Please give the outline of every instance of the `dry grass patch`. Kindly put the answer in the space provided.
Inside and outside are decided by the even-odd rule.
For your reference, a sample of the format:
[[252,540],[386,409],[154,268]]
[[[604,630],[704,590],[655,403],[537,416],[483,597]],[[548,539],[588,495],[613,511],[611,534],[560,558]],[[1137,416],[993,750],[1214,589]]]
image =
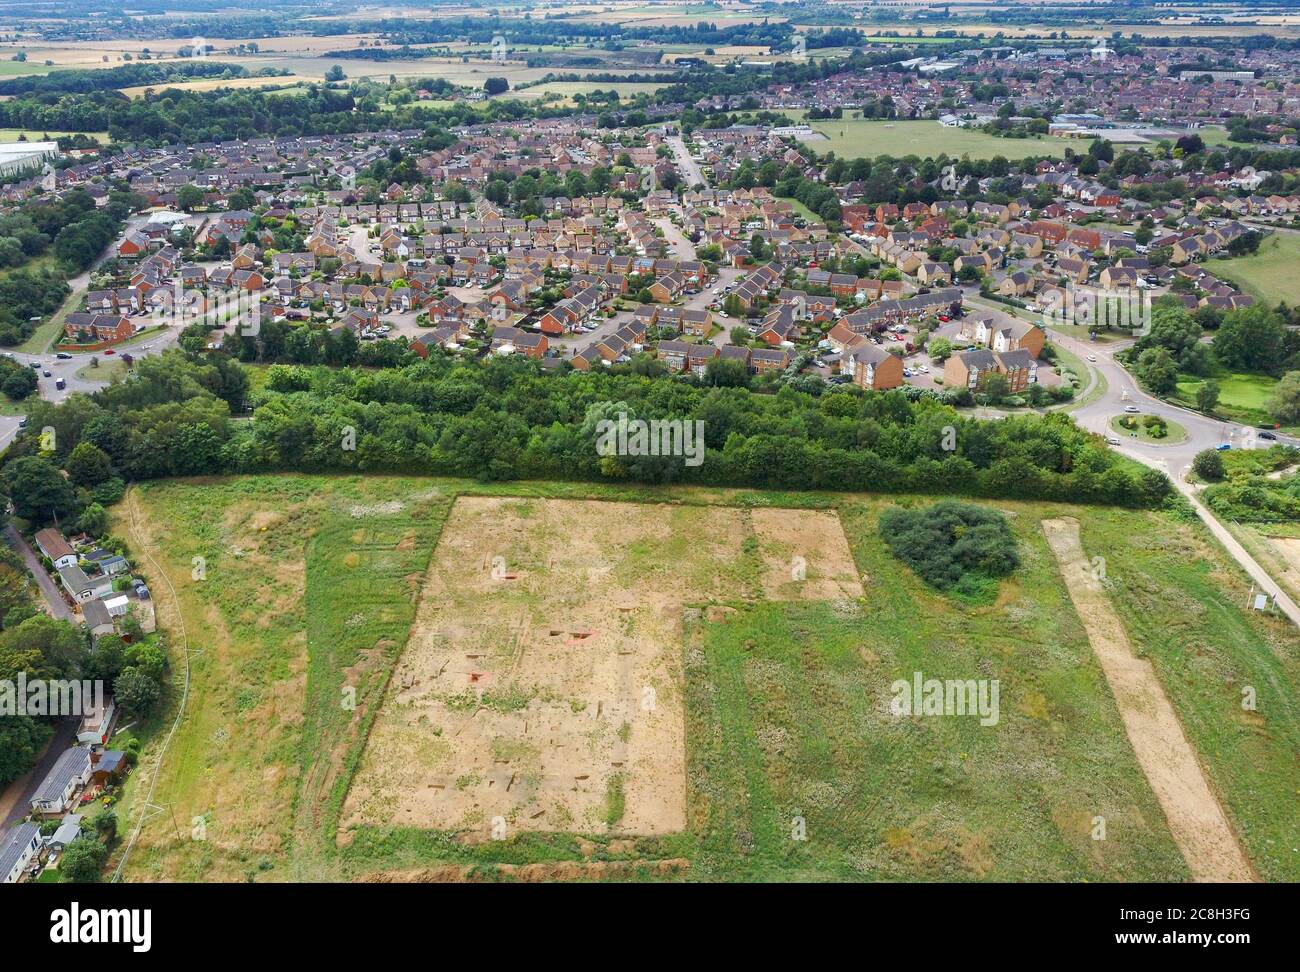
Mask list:
[[[494,829],[651,835],[681,831],[686,821],[681,646],[683,607],[758,596],[825,599],[861,596],[847,544],[835,513],[555,500],[461,497],[454,506],[433,558],[407,648],[397,668],[345,806],[345,822],[490,832]],[[801,552],[809,565],[806,583],[791,582],[791,558]]]

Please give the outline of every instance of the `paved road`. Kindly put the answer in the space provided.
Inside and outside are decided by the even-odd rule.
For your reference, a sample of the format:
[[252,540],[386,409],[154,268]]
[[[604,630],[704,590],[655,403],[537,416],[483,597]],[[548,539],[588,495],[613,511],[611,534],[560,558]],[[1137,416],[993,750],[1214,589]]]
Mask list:
[[0,833],[7,832],[8,828],[21,821],[30,811],[31,800],[55,763],[65,750],[74,744],[79,718],[72,716],[64,719],[56,727],[50,742],[33,767],[27,774],[12,781],[0,793]]
[[693,188],[698,185],[708,188],[709,184],[699,164],[691,157],[690,153],[681,136],[674,136],[666,140],[666,144],[672,149],[675,162],[683,175],[686,188]]
[[[1157,414],[1177,423],[1187,430],[1186,440],[1170,445],[1159,445],[1123,438],[1115,450],[1126,456],[1165,473],[1189,501],[1205,525],[1260,588],[1272,597],[1278,609],[1300,628],[1300,609],[1234,536],[1200,501],[1195,487],[1185,479],[1197,452],[1224,444],[1237,448],[1255,448],[1273,444],[1256,438],[1254,429],[1219,420],[1160,400],[1144,392],[1115,356],[1134,342],[1126,340],[1097,343],[1084,341],[1050,330],[1050,340],[1077,355],[1090,368],[1105,377],[1108,390],[1094,401],[1073,410],[1071,414],[1083,428],[1109,436],[1116,435],[1109,422],[1131,404],[1146,414]],[[1278,433],[1276,442],[1300,447],[1300,439]],[[1000,306],[975,299],[970,303],[991,308]]]
[[6,525],[3,532],[6,543],[23,557],[27,567],[41,590],[51,615],[57,618],[75,622],[76,618],[64,599],[57,585],[45,570],[38,555],[11,523]]
[[683,261],[696,260],[696,248],[680,229],[667,217],[655,217],[652,222],[663,231],[665,239],[669,246],[669,254],[672,259]]

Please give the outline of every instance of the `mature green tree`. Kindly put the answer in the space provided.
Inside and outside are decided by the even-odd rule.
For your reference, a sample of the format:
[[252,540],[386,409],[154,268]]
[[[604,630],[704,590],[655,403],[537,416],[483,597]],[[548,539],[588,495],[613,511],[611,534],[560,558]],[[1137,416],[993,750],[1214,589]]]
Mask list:
[[142,669],[135,667],[128,667],[118,677],[113,685],[113,693],[116,700],[128,711],[137,716],[146,717],[152,713],[162,696],[162,688],[159,682]]
[[4,468],[4,484],[18,516],[43,524],[56,516],[66,515],[75,508],[76,502],[72,486],[53,463],[41,456],[23,456],[12,461]]
[[1166,348],[1148,348],[1138,356],[1134,370],[1139,381],[1154,394],[1161,396],[1171,395],[1177,388],[1178,367],[1173,357]]
[[100,881],[108,853],[108,847],[93,837],[82,836],[75,839],[65,847],[59,863],[59,873],[65,881],[75,883],[96,883]]
[[112,476],[111,461],[107,453],[92,443],[83,441],[77,444],[68,456],[65,467],[73,484],[80,486],[89,486],[98,485]]
[[1300,423],[1300,371],[1292,371],[1285,374],[1279,381],[1266,403],[1266,408],[1270,416],[1280,424],[1289,425]]
[[1206,481],[1215,482],[1222,480],[1225,474],[1225,466],[1221,452],[1214,449],[1205,449],[1195,455],[1193,462],[1193,470],[1201,478]]
[[1220,388],[1217,382],[1211,379],[1203,383],[1196,391],[1196,407],[1203,413],[1210,414],[1218,404],[1220,393]]
[[186,184],[177,189],[177,206],[187,212],[192,212],[204,202],[204,191],[192,184]]
[[1284,361],[1284,347],[1286,336],[1286,325],[1281,316],[1260,303],[1246,308],[1237,308],[1227,313],[1213,339],[1213,347],[1216,357],[1225,367],[1235,370],[1273,372],[1279,370]]
[[31,771],[38,755],[52,734],[51,726],[25,715],[12,714],[0,717],[0,786]]

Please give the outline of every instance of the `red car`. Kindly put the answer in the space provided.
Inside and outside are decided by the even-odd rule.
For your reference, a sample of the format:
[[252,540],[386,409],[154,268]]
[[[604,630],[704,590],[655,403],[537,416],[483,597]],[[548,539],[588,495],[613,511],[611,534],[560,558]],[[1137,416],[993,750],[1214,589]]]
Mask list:
[[106,355],[114,355],[116,350],[109,348],[102,352]]

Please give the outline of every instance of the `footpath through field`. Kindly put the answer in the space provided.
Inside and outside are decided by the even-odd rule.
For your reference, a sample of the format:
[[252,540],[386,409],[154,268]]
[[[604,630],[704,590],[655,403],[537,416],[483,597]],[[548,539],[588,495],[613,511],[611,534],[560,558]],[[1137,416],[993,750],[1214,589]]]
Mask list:
[[1243,882],[1257,880],[1250,865],[1184,731],[1150,661],[1135,656],[1125,630],[1082,547],[1077,520],[1064,518],[1041,521],[1047,540],[1056,557],[1071,598],[1116,701],[1132,748],[1167,818],[1170,830],[1195,880],[1206,882]]

